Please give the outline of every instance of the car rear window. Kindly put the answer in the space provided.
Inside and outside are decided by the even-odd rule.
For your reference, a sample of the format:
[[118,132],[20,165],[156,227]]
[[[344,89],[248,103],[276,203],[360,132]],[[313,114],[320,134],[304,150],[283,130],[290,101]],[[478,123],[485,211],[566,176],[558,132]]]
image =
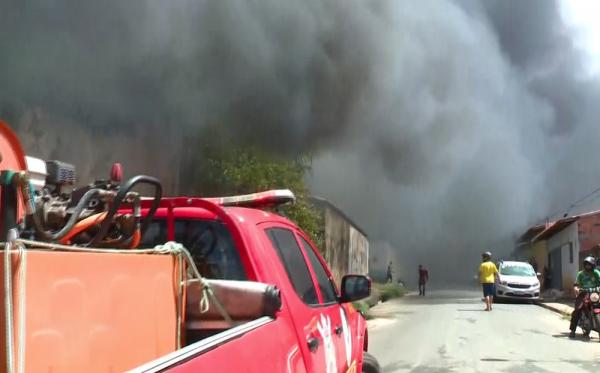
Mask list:
[[[247,276],[240,258],[239,252],[234,243],[231,235],[224,223],[216,220],[182,219],[176,219],[174,225],[175,241],[181,244],[189,250],[201,274],[206,277],[216,279],[239,280],[247,280]],[[142,239],[141,247],[148,248],[165,243],[168,237],[167,220],[161,219],[152,222]]]

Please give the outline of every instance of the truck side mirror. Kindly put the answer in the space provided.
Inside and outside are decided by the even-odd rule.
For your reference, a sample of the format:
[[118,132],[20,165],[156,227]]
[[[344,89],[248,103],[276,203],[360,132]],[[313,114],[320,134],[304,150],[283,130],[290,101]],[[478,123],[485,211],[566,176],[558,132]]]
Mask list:
[[342,278],[341,293],[341,301],[342,303],[357,301],[369,297],[371,293],[371,280],[368,276],[360,275],[347,275]]

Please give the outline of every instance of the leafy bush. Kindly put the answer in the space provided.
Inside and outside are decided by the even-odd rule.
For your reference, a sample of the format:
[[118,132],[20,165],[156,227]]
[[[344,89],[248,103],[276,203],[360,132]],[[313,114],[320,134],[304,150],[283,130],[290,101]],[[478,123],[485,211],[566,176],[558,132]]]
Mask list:
[[406,294],[406,289],[402,286],[396,283],[386,283],[384,284],[374,284],[374,291],[378,294],[379,298],[383,303],[391,299],[400,297]]
[[357,302],[353,302],[353,305],[356,310],[366,317],[371,306],[365,301],[359,301]]

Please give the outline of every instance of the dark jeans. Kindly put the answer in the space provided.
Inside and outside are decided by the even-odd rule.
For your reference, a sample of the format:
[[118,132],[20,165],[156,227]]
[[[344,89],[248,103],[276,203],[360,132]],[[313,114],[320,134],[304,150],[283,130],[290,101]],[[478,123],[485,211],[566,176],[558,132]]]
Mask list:
[[570,329],[571,331],[575,331],[576,330],[583,311],[583,301],[585,298],[586,294],[582,292],[577,297],[575,301],[575,306],[574,310],[571,315]]
[[419,283],[419,295],[425,296],[425,291],[426,289],[424,281],[423,283]]

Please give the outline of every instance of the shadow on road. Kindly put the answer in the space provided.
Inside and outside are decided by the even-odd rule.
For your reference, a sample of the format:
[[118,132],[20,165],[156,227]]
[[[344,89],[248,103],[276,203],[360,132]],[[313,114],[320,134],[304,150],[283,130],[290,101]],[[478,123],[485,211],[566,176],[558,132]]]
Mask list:
[[388,364],[382,367],[382,370],[384,373],[389,372],[395,372],[399,370],[406,370],[411,368],[411,365],[407,363],[400,361],[399,361],[389,364]]
[[[428,297],[411,296],[407,296],[402,300],[406,303],[415,304],[432,305],[455,304],[462,304],[466,305],[473,304],[479,304],[484,305],[483,300],[479,297],[462,298],[450,297],[451,296],[446,297],[426,296]],[[520,307],[528,307],[534,305],[531,301],[511,300],[510,301],[494,302],[494,304],[507,304],[514,305]]]
[[384,311],[376,309],[375,309],[368,315],[372,318],[396,319],[398,316],[405,315],[409,315],[414,314],[414,312],[408,311],[396,311],[398,310]]
[[[588,343],[593,342],[598,343],[598,341],[594,340],[597,338],[589,337],[585,337],[581,334],[577,334],[575,339],[572,339],[573,342],[581,342]],[[563,333],[551,335],[555,338],[569,339],[569,333],[567,332],[563,332]]]
[[523,299],[505,299],[499,298],[494,300],[494,303],[499,304],[523,305],[530,305],[535,304],[533,300]]
[[424,297],[416,295],[409,295],[401,298],[403,303],[413,304],[418,305],[432,305],[455,304],[477,304],[482,302],[479,298],[473,297],[465,298],[467,297],[458,298],[455,296],[447,295],[449,296],[439,296],[433,295]]

